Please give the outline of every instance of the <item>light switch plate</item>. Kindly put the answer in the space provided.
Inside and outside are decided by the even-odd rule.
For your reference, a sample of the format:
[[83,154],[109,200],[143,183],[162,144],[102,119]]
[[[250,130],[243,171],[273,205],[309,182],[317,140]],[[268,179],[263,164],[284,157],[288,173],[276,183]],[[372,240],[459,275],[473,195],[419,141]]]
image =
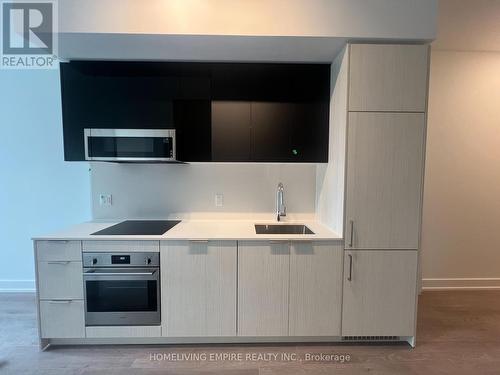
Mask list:
[[107,207],[112,205],[112,194],[100,194],[99,199],[100,206],[102,206]]
[[223,207],[224,202],[223,201],[223,194],[221,193],[216,193],[215,196],[215,206],[218,207]]

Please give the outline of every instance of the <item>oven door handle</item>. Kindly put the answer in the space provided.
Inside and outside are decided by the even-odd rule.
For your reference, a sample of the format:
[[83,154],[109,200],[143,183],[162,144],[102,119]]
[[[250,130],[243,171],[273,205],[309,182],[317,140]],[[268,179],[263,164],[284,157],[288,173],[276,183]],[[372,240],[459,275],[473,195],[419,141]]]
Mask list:
[[159,279],[158,269],[150,270],[152,271],[142,269],[135,271],[131,270],[126,272],[118,272],[111,270],[101,270],[101,272],[96,272],[95,273],[96,269],[84,270],[83,277],[84,281],[109,281],[114,280],[118,281],[135,280],[150,280],[154,281]]
[[88,271],[84,272],[84,276],[97,276],[95,277],[102,276],[151,276],[155,274],[156,270],[155,271],[145,272],[126,272],[128,273],[120,272],[122,273],[114,272],[104,272],[98,273],[90,272]]

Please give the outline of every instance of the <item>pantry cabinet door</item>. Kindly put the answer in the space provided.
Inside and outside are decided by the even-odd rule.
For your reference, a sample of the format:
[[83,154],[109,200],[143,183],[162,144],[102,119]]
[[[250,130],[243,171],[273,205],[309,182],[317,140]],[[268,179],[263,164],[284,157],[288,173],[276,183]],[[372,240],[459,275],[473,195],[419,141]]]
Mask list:
[[353,249],[417,249],[419,245],[424,155],[425,129],[425,115],[416,113],[357,113],[349,113],[346,182],[346,219],[345,228],[346,248]]
[[417,255],[417,250],[353,250],[346,252],[344,260],[344,278],[342,324],[342,336],[415,336]]
[[350,49],[349,107],[349,111],[380,111],[403,112],[426,112],[429,54],[429,45],[391,45],[369,44],[351,44]]

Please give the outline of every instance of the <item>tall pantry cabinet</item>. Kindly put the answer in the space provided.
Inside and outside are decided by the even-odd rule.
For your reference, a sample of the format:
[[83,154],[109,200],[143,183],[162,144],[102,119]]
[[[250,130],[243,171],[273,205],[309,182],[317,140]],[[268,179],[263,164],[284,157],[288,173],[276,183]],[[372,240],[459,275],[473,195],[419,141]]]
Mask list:
[[426,124],[429,48],[425,45],[395,45],[353,44],[349,46],[348,101],[346,155],[345,204],[344,236],[345,240],[343,293],[342,336],[355,339],[362,337],[408,337],[410,343],[414,343],[416,312],[418,254],[420,235]]

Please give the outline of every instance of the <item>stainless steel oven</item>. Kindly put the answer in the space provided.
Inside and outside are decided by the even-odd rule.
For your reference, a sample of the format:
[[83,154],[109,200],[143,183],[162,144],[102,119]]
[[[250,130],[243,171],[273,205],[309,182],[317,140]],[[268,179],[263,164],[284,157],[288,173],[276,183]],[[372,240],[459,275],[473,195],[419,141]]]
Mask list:
[[92,161],[144,162],[148,161],[152,162],[157,161],[176,161],[176,154],[175,129],[102,129],[88,128],[84,130],[84,137],[85,159]]
[[129,253],[83,253],[83,270],[85,305],[85,318],[86,326],[135,325],[161,325],[160,296],[160,282],[159,253],[146,253],[133,252]]

